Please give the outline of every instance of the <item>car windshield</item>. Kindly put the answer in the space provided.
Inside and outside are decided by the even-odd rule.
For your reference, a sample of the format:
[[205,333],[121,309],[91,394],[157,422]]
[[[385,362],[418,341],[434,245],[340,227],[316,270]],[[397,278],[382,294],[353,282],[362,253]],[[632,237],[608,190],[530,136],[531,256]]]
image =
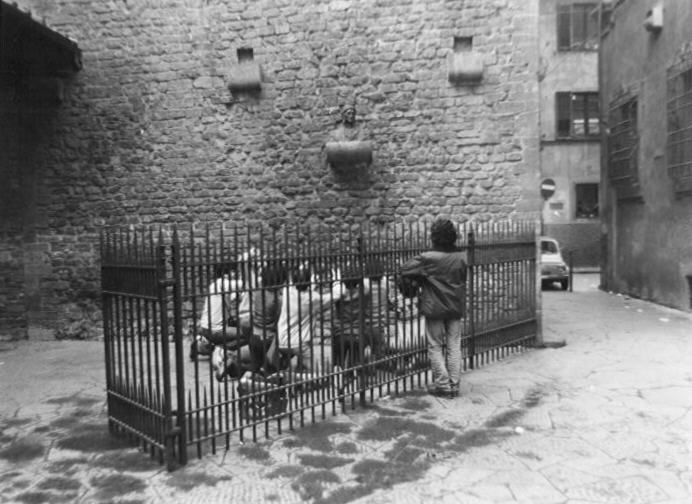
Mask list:
[[554,253],[552,254],[558,253],[558,248],[556,243],[551,241],[542,241],[541,244],[541,249],[542,253]]

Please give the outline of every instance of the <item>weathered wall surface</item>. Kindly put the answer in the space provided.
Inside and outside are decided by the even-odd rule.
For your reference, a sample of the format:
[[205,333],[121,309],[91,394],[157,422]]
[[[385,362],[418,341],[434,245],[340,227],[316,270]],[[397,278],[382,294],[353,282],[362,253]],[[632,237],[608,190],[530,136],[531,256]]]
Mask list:
[[[449,214],[462,221],[538,214],[538,96],[536,78],[537,0],[398,1],[326,0],[203,2],[197,0],[100,2],[23,0],[18,3],[57,31],[77,41],[83,53],[84,68],[67,86],[65,99],[57,112],[39,126],[42,143],[29,139],[23,147],[33,153],[31,176],[20,179],[27,198],[21,219],[25,259],[38,267],[24,267],[25,294],[31,299],[28,322],[58,327],[81,316],[84,307],[94,306],[98,288],[97,230],[103,225],[139,225],[206,220],[281,222],[286,219],[315,220],[337,224],[364,220],[385,221]],[[373,142],[373,163],[364,173],[339,175],[327,165],[323,145],[339,119],[339,107],[355,98],[361,135]],[[447,59],[453,53],[454,37],[472,37],[474,50],[483,55],[483,81],[473,85],[454,85],[447,78]],[[262,71],[261,93],[232,93],[227,86],[240,48],[251,48]]]
[[0,338],[14,338],[26,336],[28,328],[29,312],[38,312],[41,304],[41,287],[47,291],[53,285],[46,267],[50,258],[45,252],[49,250],[48,244],[39,244],[34,241],[33,228],[27,224],[33,220],[35,207],[34,191],[41,172],[38,168],[40,161],[39,152],[46,141],[45,126],[51,122],[51,107],[40,107],[24,99],[12,90],[0,86],[0,176],[4,182],[0,184]]
[[602,281],[608,289],[624,292],[689,311],[691,294],[687,279],[692,273],[692,195],[676,194],[675,182],[668,171],[666,148],[668,127],[667,106],[668,101],[667,74],[669,68],[692,54],[689,42],[692,38],[692,4],[685,0],[669,0],[664,3],[664,26],[658,35],[645,30],[643,23],[652,4],[642,0],[630,0],[617,6],[613,25],[602,43],[602,103],[608,105],[625,90],[636,95],[638,102],[638,177],[641,188],[641,198],[619,200],[605,169],[602,180],[605,196],[604,222],[608,229],[607,253]]
[[576,183],[600,183],[600,142],[599,138],[588,140],[556,140],[556,92],[598,92],[598,53],[594,51],[557,51],[557,2],[553,0],[540,0],[539,42],[539,82],[541,101],[540,124],[540,137],[541,141],[540,162],[542,176],[553,179],[556,183],[555,193],[543,206],[544,231],[559,240],[564,249],[574,251],[575,265],[580,266],[599,266],[600,240],[598,232],[600,223],[598,219],[576,219]]
[[575,221],[576,210],[575,185],[579,183],[600,183],[600,146],[592,142],[568,142],[557,145],[553,144],[543,145],[541,153],[543,176],[551,178],[556,182],[555,192],[548,203],[559,203],[559,208],[552,208],[548,205],[544,214],[545,222],[553,224],[566,224]]
[[572,263],[575,268],[594,268],[599,265],[600,255],[600,225],[597,223],[585,222],[575,222],[567,224],[544,224],[544,234],[554,238],[560,243],[564,260],[568,262],[572,259]]

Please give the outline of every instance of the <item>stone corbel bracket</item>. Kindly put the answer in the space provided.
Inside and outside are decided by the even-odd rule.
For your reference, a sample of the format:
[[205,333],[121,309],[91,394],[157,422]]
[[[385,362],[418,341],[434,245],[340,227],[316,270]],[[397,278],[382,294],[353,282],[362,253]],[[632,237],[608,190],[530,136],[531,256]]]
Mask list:
[[449,81],[458,84],[478,82],[482,80],[484,69],[483,54],[473,51],[463,51],[454,53],[450,55],[448,63],[448,77]]
[[261,69],[258,63],[251,61],[245,61],[232,66],[228,82],[229,89],[233,92],[238,92],[257,91],[261,90]]
[[330,165],[335,168],[340,168],[351,167],[362,164],[371,164],[373,156],[373,147],[371,141],[338,141],[334,142],[327,142],[325,145],[327,156],[327,160]]

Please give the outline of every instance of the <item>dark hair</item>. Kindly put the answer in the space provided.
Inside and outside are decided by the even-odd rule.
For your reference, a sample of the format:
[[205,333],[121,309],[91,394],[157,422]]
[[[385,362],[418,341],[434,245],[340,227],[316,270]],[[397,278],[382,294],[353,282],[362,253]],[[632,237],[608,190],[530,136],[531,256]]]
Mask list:
[[238,270],[238,266],[237,262],[233,261],[218,263],[214,266],[214,277],[217,278],[229,274]]
[[363,282],[363,278],[361,274],[361,268],[359,264],[354,263],[350,263],[345,266],[342,276],[342,281],[345,287],[349,289],[354,288],[358,286]]
[[264,267],[261,274],[262,284],[263,287],[268,287],[272,288],[279,287],[285,283],[287,274],[285,268],[276,263],[270,263],[265,267]]
[[366,276],[372,280],[376,281],[380,281],[384,274],[384,266],[380,260],[375,258],[369,260],[366,264],[365,268],[366,272]]
[[292,272],[292,279],[293,283],[297,290],[302,291],[309,289],[311,278],[311,270],[310,266],[306,265],[301,265],[294,268]]
[[438,219],[432,225],[430,234],[433,247],[437,249],[448,250],[454,248],[457,237],[456,229],[453,223],[447,219]]

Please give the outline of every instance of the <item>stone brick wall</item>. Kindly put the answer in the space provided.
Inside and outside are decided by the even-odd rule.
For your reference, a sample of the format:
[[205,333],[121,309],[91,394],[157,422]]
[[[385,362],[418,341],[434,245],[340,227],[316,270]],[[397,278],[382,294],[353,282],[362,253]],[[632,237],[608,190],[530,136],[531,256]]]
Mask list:
[[26,336],[28,326],[27,315],[27,300],[24,287],[24,257],[23,248],[25,240],[23,225],[28,206],[26,188],[31,186],[30,173],[23,168],[33,166],[30,148],[21,148],[28,143],[27,139],[34,130],[36,119],[28,108],[23,114],[16,105],[15,94],[0,85],[0,176],[2,180],[0,184],[0,339],[12,339]]
[[[535,215],[538,208],[538,98],[536,76],[537,0],[397,1],[344,0],[142,1],[22,0],[19,7],[29,7],[53,29],[76,40],[83,53],[84,69],[65,85],[65,100],[41,127],[41,143],[30,140],[25,148],[35,152],[32,178],[23,180],[24,192],[31,196],[21,218],[26,243],[39,270],[25,266],[24,290],[30,302],[29,322],[60,328],[75,321],[98,300],[97,230],[104,225],[140,225],[205,220],[281,222],[289,218],[342,224],[367,219],[384,222],[447,214],[459,220]],[[325,163],[324,142],[338,123],[340,106],[355,100],[361,134],[373,143],[373,164],[359,173],[337,173]],[[447,59],[453,51],[454,37],[473,37],[473,49],[483,55],[484,78],[475,85],[453,85],[447,78]],[[263,72],[260,93],[232,93],[227,86],[240,48],[250,48]]]

